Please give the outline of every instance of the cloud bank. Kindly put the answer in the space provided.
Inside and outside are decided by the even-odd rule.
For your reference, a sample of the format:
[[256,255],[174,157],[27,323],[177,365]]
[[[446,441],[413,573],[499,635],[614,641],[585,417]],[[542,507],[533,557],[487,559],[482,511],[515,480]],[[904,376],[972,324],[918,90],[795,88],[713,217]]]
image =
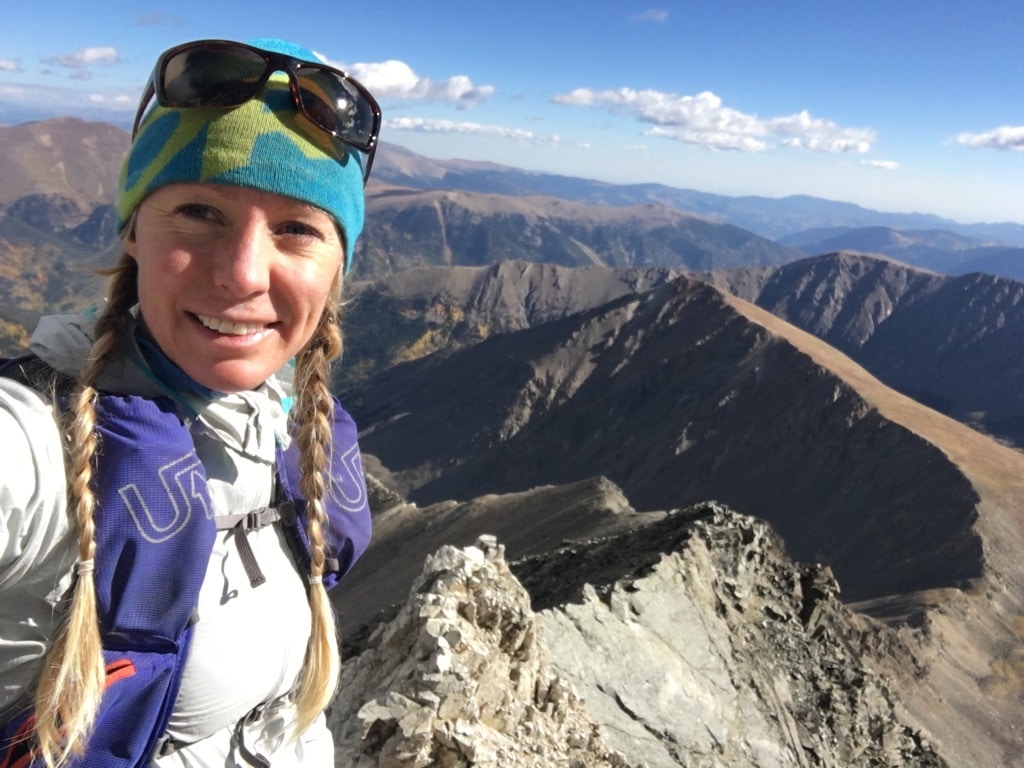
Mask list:
[[957,142],[968,147],[1018,151],[1024,151],[1024,126],[1002,126],[991,131],[980,133],[962,133],[958,135]]
[[724,106],[720,97],[709,91],[685,96],[652,90],[636,90],[628,88],[601,91],[579,88],[567,93],[554,96],[553,102],[566,105],[604,108],[611,112],[627,115],[652,126],[644,134],[702,146],[708,149],[759,152],[775,146],[781,146],[830,153],[867,153],[877,135],[872,129],[842,127],[829,120],[813,117],[806,111],[791,115],[765,119]]

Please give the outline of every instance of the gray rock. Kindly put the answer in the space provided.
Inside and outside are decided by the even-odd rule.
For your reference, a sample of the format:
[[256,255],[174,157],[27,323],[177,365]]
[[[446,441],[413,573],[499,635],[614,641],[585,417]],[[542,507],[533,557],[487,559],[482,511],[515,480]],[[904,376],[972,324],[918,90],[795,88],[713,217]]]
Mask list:
[[[540,624],[555,666],[578,688],[592,716],[603,725],[610,744],[634,761],[643,760],[652,768],[681,766],[733,767],[876,766],[936,766],[944,764],[898,716],[886,681],[871,671],[862,660],[857,625],[836,598],[839,589],[827,568],[794,565],[785,555],[781,542],[764,523],[713,505],[704,505],[702,518],[676,514],[646,531],[650,538],[689,531],[681,544],[650,568],[600,589],[585,585],[580,600],[541,612]],[[601,560],[625,547],[618,536],[587,549],[586,558]]]
[[747,768],[910,766],[925,768],[945,766],[924,735],[902,720],[888,682],[866,662],[872,649],[880,647],[912,668],[917,659],[892,630],[851,613],[837,600],[838,586],[827,568],[793,563],[767,524],[710,503],[664,516],[639,529],[562,547],[509,564],[493,536],[461,550],[445,546],[429,558],[397,615],[373,628],[361,654],[344,662],[340,695],[329,717],[337,740],[336,766],[441,766],[617,766]]
[[544,644],[538,640],[536,617],[529,605],[529,596],[508,570],[503,550],[491,536],[461,551],[447,546],[428,559],[405,605],[391,622],[380,625],[369,640],[370,650],[344,664],[339,698],[329,718],[337,737],[336,766],[424,768],[428,766],[504,766],[520,768],[604,766],[622,768],[628,765],[621,755],[609,749],[572,686],[549,664]]

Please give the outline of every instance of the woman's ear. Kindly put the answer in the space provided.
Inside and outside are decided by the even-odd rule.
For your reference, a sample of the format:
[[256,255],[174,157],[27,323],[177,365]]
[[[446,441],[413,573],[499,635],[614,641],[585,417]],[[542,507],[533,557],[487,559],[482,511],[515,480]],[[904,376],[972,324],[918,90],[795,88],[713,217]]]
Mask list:
[[136,229],[137,217],[137,213],[133,212],[129,218],[122,233],[121,238],[124,250],[132,259],[136,259],[137,243]]

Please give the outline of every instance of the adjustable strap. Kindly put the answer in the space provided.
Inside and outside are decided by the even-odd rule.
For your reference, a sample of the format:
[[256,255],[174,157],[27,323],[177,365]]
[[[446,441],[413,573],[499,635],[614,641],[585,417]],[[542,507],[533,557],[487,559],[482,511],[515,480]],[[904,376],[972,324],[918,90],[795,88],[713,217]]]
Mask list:
[[244,733],[246,725],[256,722],[261,718],[266,708],[264,703],[254,708],[237,722],[234,731],[235,740],[240,757],[247,763],[255,768],[271,768],[271,762],[260,753],[251,751],[245,744]]
[[259,566],[251,547],[248,541],[245,530],[239,525],[234,526],[233,533],[236,543],[236,547],[239,553],[243,566],[248,577],[252,588],[257,587],[265,583],[266,578]]
[[247,538],[247,533],[252,530],[257,530],[270,525],[282,519],[282,515],[276,506],[261,508],[247,512],[215,516],[215,523],[218,530],[231,530],[235,540],[237,549],[250,584],[254,588],[266,582],[266,577],[261,570]]
[[[261,570],[246,536],[248,531],[257,530],[281,521],[285,529],[285,538],[300,569],[305,567],[308,574],[310,558],[307,540],[298,519],[298,512],[293,501],[282,499],[280,480],[275,481],[274,499],[276,504],[246,512],[214,516],[217,530],[232,530],[243,566],[253,588],[265,583],[266,579]],[[338,571],[340,567],[338,558],[326,558],[324,567],[327,572]]]
[[284,519],[277,506],[268,506],[247,512],[215,516],[215,522],[218,530],[229,530],[241,525],[245,531],[257,530]]
[[157,740],[154,750],[152,754],[152,758],[162,758],[172,754],[190,745],[190,742],[176,740],[165,734]]

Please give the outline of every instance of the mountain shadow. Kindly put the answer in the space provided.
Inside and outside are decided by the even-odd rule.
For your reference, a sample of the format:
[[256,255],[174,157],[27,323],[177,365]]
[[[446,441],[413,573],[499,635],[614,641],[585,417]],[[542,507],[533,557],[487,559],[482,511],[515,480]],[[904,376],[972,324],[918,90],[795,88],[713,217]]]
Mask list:
[[639,294],[624,296],[600,307],[519,332],[494,337],[445,357],[436,355],[392,367],[342,396],[363,430],[360,444],[386,468],[386,482],[419,504],[562,483],[601,474],[620,486],[637,509],[663,509],[713,499],[766,519],[781,533],[794,558],[831,564],[847,598],[855,600],[943,586],[963,586],[983,572],[982,545],[973,529],[977,493],[938,448],[883,416],[844,381],[781,336],[750,320],[714,288],[695,280],[680,279]]

